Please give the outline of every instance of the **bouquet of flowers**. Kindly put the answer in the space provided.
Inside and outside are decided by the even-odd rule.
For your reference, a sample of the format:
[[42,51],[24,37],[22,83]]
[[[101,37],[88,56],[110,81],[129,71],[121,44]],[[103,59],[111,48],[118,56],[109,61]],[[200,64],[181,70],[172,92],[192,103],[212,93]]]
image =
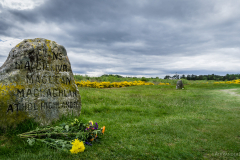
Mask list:
[[34,145],[36,141],[39,141],[45,143],[50,146],[60,150],[69,151],[73,154],[75,154],[79,152],[84,152],[85,148],[84,144],[89,145],[91,146],[93,142],[98,142],[102,135],[104,134],[105,130],[105,126],[99,129],[98,125],[96,122],[94,125],[93,121],[89,121],[89,123],[82,123],[84,122],[77,120],[79,119],[75,119],[74,121],[68,124],[63,124],[59,126],[51,127],[49,126],[41,129],[37,128],[34,130],[20,134],[19,133],[20,138],[26,138],[29,145]]

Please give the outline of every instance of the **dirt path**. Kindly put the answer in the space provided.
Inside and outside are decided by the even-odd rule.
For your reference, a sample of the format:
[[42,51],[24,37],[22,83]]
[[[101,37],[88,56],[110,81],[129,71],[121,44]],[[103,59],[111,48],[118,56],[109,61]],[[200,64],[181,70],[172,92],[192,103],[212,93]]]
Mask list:
[[240,95],[233,91],[238,89],[223,89],[225,90],[220,90],[218,91],[222,91],[235,96],[240,96]]

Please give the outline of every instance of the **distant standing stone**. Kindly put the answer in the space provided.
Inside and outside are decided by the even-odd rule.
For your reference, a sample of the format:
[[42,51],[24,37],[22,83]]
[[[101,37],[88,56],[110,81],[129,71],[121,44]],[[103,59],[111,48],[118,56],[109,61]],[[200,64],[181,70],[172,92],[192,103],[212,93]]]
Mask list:
[[183,85],[182,80],[178,80],[177,82],[176,89],[182,89],[183,87]]
[[81,109],[81,98],[78,89],[75,83],[70,63],[67,54],[66,49],[62,46],[53,41],[41,38],[34,39],[28,39],[24,40],[13,48],[10,52],[6,61],[0,68],[0,126],[13,125],[19,123],[30,116],[43,125],[49,124],[54,120],[59,119],[61,115],[73,114],[79,116]]

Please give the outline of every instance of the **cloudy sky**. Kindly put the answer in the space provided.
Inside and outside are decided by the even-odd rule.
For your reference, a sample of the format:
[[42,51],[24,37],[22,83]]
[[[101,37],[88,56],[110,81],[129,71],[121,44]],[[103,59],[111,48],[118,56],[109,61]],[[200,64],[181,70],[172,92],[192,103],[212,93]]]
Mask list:
[[116,74],[125,76],[150,77],[158,77],[162,78],[166,75],[183,74],[215,74],[222,75],[234,73],[239,73],[240,65],[240,0],[234,0],[8,0],[7,0],[0,0],[0,66],[4,63],[10,51],[13,47],[24,39],[43,38],[50,39],[62,45],[66,48],[72,67],[74,73],[78,74],[94,76],[100,76],[104,74]]

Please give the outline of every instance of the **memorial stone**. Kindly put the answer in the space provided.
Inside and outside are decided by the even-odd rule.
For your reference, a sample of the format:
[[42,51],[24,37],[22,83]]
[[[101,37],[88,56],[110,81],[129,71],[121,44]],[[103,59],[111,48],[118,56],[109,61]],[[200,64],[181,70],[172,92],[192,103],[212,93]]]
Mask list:
[[178,80],[177,82],[176,89],[182,89],[184,87],[183,84],[182,80]]
[[21,122],[27,118],[33,118],[42,125],[50,124],[53,120],[57,120],[63,115],[71,114],[79,116],[81,111],[81,98],[77,87],[75,83],[70,63],[65,48],[53,41],[41,38],[37,38],[35,39],[28,39],[24,40],[13,48],[10,52],[4,64],[0,68],[0,127],[4,127],[8,125],[14,125]]

